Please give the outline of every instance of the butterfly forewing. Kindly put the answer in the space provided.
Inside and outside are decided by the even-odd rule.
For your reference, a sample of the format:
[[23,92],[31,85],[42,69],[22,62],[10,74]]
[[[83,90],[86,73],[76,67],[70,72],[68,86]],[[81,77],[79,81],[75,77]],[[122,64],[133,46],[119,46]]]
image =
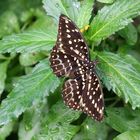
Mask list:
[[89,60],[88,48],[79,30],[75,24],[67,17],[63,15],[61,15],[59,21],[59,25],[58,34],[57,43],[59,47],[60,45],[61,50],[64,51],[69,54],[69,53],[73,56],[79,59],[80,60]]
[[90,71],[86,73],[86,77],[85,86],[84,90],[82,94],[83,102],[82,101],[83,108],[83,112],[84,112],[95,119],[99,121],[103,119],[104,103],[103,99],[103,95],[99,79],[98,78],[94,72],[92,71]]
[[57,40],[56,44],[51,53],[51,55],[50,60],[53,71],[58,77],[65,76],[69,76],[67,77],[73,78],[74,74],[74,72],[73,72],[76,68],[80,67],[82,62],[79,61],[84,60],[89,60],[88,52],[88,48],[79,30],[73,22],[67,17],[63,15],[61,15],[59,19],[59,26]]

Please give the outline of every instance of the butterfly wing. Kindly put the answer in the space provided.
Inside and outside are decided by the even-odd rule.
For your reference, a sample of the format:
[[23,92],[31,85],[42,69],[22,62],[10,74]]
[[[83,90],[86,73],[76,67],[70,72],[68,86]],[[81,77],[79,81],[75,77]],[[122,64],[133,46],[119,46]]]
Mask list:
[[100,121],[103,119],[104,103],[103,99],[103,95],[101,87],[100,82],[97,76],[93,71],[88,71],[90,72],[86,73],[86,78],[84,91],[82,93],[82,106],[83,112],[87,114],[97,120]]
[[51,53],[50,60],[53,71],[58,77],[65,76],[69,76],[67,77],[73,78],[75,74],[72,72],[76,69],[81,66],[82,61],[90,60],[89,59],[88,52],[88,48],[79,30],[75,24],[67,17],[63,15],[61,15],[59,19],[59,26],[57,40],[56,44],[53,49]]
[[84,61],[85,60],[89,60],[89,56],[87,44],[86,44],[84,39],[78,28],[75,24],[74,22],[64,15],[61,15],[59,19],[59,25],[57,41],[57,46],[61,48],[61,50],[67,52],[65,53],[70,54],[75,57],[79,59],[80,60]]
[[71,108],[73,108],[75,110],[79,110],[81,109],[79,103],[82,96],[81,87],[82,86],[81,83],[81,77],[80,77],[76,79],[70,79],[66,81],[63,87],[62,96],[65,104]]
[[72,78],[79,77],[85,70],[82,65],[83,65],[83,62],[77,59],[77,58],[65,53],[59,50],[57,46],[55,46],[52,51],[51,54],[50,58],[51,68],[52,68],[54,73],[59,77],[64,76],[68,76],[66,77]]
[[73,68],[74,70],[76,66],[77,68],[77,66],[74,60],[74,57],[71,56],[67,54],[67,55],[61,51],[59,50],[58,46],[55,46],[52,51],[51,53],[50,60],[51,64],[51,68],[52,68],[54,73],[59,77],[66,75],[65,76],[71,75],[70,74],[72,70]]

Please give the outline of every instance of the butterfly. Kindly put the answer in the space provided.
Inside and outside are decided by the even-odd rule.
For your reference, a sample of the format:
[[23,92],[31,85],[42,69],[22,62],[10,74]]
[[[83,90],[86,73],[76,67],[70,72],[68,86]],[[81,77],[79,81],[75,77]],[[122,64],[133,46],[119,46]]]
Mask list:
[[55,75],[59,77],[63,77],[64,76],[68,78],[65,82],[63,86],[62,92],[62,96],[65,104],[69,107],[75,110],[80,110],[89,116],[100,122],[103,118],[104,106],[104,102],[102,89],[99,78],[98,77],[95,71],[96,62],[94,61],[90,61],[89,52],[88,47],[80,31],[76,25],[71,19],[66,16],[62,14],[61,14],[59,18],[59,22],[57,40],[55,46],[54,46],[50,55],[50,61],[51,67]]

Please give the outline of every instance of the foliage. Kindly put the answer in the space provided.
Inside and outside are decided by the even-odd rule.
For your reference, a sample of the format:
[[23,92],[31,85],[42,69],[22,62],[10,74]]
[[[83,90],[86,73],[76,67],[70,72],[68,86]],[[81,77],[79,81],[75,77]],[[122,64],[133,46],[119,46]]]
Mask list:
[[[125,140],[139,139],[140,135],[140,118],[139,120],[140,109],[140,51],[139,47],[140,43],[140,20],[139,16],[140,12],[140,0],[100,0],[96,1],[92,0],[37,0],[36,1],[20,0],[16,2],[13,0],[0,1],[0,19],[1,23],[0,30],[0,84],[0,140],[13,139],[26,140],[44,140],[49,139],[56,140],[60,139],[65,140],[80,140],[93,140],[93,138],[97,140]],[[58,21],[60,13],[62,13],[70,17],[77,25],[81,30],[87,25],[89,25],[89,29],[83,32],[83,35],[87,41],[90,52],[91,60],[97,59],[99,62],[96,68],[96,72],[101,80],[105,99],[105,115],[103,122],[96,122],[83,114],[81,112],[72,110],[65,106],[60,95],[64,79],[58,79],[53,73],[50,67],[49,58],[50,52],[55,44],[57,36]]]

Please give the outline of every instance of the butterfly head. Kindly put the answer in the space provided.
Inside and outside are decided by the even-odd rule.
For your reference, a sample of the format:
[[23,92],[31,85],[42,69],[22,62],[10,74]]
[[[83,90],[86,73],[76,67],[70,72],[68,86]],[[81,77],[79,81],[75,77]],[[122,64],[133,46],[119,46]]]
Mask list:
[[91,68],[95,69],[97,64],[100,62],[96,59],[95,60],[90,62]]

